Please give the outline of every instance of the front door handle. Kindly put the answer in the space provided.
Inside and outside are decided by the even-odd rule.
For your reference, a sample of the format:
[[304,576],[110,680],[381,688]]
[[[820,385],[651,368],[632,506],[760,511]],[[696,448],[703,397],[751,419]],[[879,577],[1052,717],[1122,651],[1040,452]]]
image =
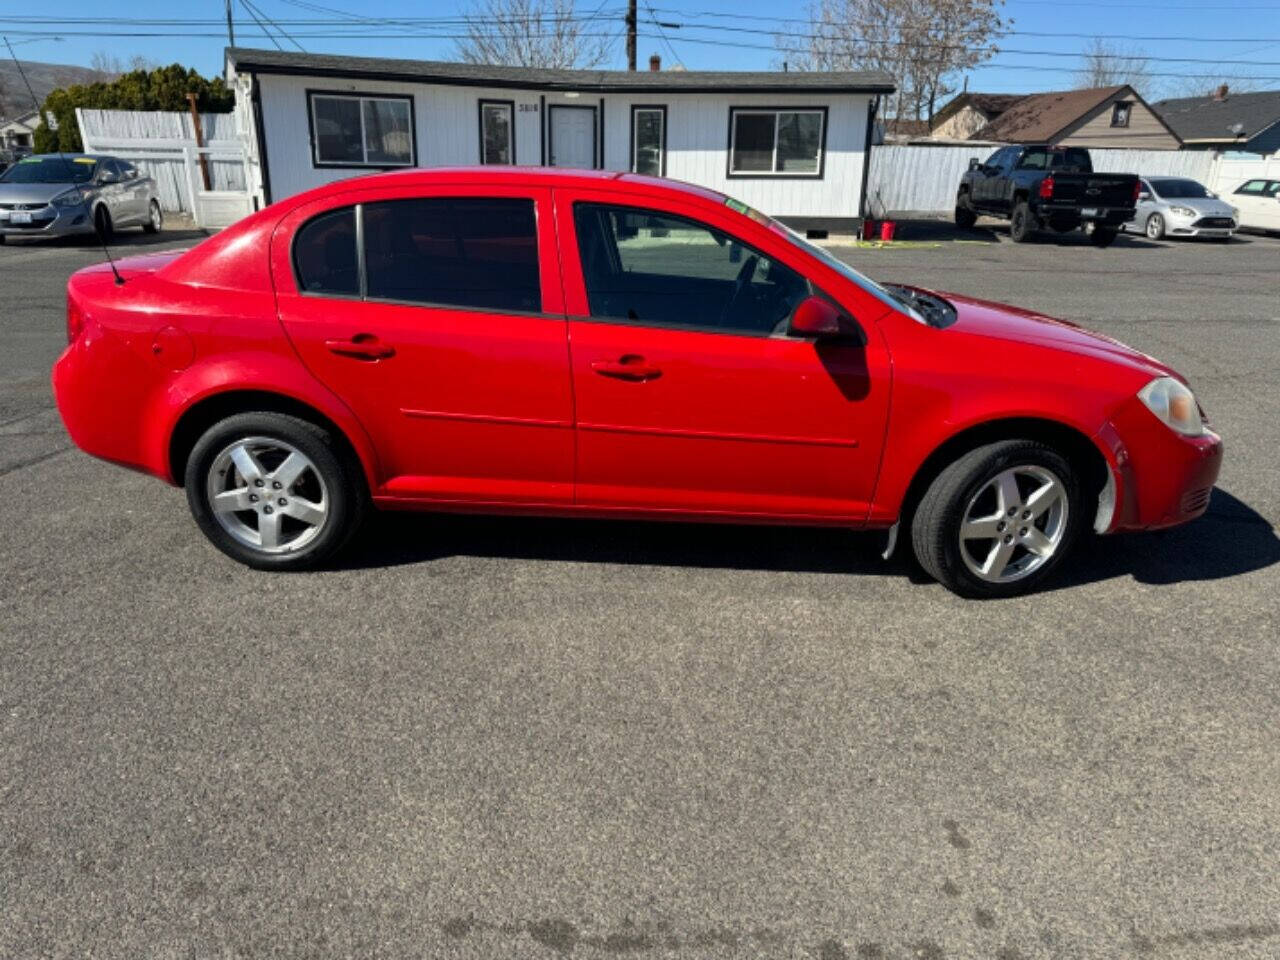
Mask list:
[[593,361],[590,366],[593,371],[599,375],[631,382],[644,382],[658,378],[662,373],[660,368],[648,364],[643,356],[632,354],[622,356],[617,361],[603,360]]
[[361,333],[347,339],[330,339],[325,341],[326,348],[337,355],[362,360],[373,361],[390,358],[395,355],[395,349],[389,345],[382,342],[373,334]]

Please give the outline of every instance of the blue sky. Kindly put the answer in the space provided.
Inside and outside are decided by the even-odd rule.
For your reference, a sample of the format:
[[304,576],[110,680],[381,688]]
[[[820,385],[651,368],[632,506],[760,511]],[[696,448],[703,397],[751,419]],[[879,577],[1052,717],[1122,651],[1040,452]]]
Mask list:
[[[1019,33],[1000,41],[1006,51],[969,76],[969,89],[998,93],[1071,88],[1078,53],[1093,35],[1101,34],[1147,54],[1154,72],[1174,75],[1235,74],[1257,78],[1250,87],[1280,89],[1280,0],[1169,0],[1009,0],[1004,9]],[[208,74],[219,71],[226,38],[222,0],[134,0],[105,6],[100,0],[58,0],[45,20],[12,0],[0,2],[0,31],[21,42],[40,32],[62,35],[62,42],[38,38],[15,48],[22,58],[87,65],[96,50],[127,59],[136,53],[164,63],[178,61]],[[742,48],[726,44],[772,46],[771,32],[787,25],[767,18],[804,17],[804,0],[640,0],[640,16],[685,24],[662,31],[642,22],[639,49],[642,65],[653,51],[662,54],[665,66],[677,59],[690,69],[769,69],[780,55],[771,49]],[[452,59],[454,42],[440,37],[404,37],[359,24],[358,17],[456,17],[471,7],[469,0],[452,3],[389,0],[251,0],[263,15],[282,22],[308,51],[430,59]],[[208,25],[159,25],[138,23],[72,24],[53,20],[102,17],[108,8],[137,19],[209,19]],[[241,0],[234,1],[238,45],[270,47]],[[600,29],[621,32],[623,0],[604,0],[598,9],[618,16],[603,21]],[[1156,95],[1178,86],[1172,76],[1154,79]],[[454,26],[424,25],[411,30],[423,34],[458,30]],[[624,44],[617,40],[612,66],[625,67]],[[580,13],[597,10],[597,0],[579,0]],[[126,33],[171,32],[180,36],[144,37]],[[338,37],[374,29],[378,37]],[[770,33],[732,32],[714,27],[763,30]],[[82,31],[109,32],[114,36],[75,36]],[[1180,62],[1177,57],[1202,59],[1205,63]],[[309,25],[295,23],[306,19],[329,22]],[[347,14],[346,21],[325,9]]]

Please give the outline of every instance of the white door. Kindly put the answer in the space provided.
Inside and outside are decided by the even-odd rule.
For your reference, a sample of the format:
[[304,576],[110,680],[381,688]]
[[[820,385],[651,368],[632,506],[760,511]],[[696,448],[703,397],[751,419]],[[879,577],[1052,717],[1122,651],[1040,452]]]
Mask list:
[[550,122],[551,129],[550,162],[552,166],[592,169],[595,165],[596,113],[595,107],[576,107],[552,106]]

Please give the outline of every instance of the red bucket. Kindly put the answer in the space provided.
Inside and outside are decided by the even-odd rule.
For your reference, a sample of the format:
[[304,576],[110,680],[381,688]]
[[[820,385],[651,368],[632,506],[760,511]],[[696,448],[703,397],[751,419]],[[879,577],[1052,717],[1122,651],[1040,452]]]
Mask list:
[[875,233],[875,221],[870,218],[864,219],[862,227],[863,239],[868,241],[874,239]]
[[880,239],[888,243],[894,239],[895,227],[894,222],[886,220],[880,224]]

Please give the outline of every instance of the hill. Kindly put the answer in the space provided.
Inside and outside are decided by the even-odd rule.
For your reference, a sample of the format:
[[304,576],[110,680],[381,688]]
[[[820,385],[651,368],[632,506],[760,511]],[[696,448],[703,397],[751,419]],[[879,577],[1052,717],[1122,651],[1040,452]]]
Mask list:
[[[44,99],[51,90],[71,84],[90,82],[100,78],[100,74],[89,68],[77,66],[22,60],[22,66],[36,95],[42,103]],[[30,96],[12,60],[5,56],[0,61],[0,117],[9,117],[27,112],[32,109]]]

